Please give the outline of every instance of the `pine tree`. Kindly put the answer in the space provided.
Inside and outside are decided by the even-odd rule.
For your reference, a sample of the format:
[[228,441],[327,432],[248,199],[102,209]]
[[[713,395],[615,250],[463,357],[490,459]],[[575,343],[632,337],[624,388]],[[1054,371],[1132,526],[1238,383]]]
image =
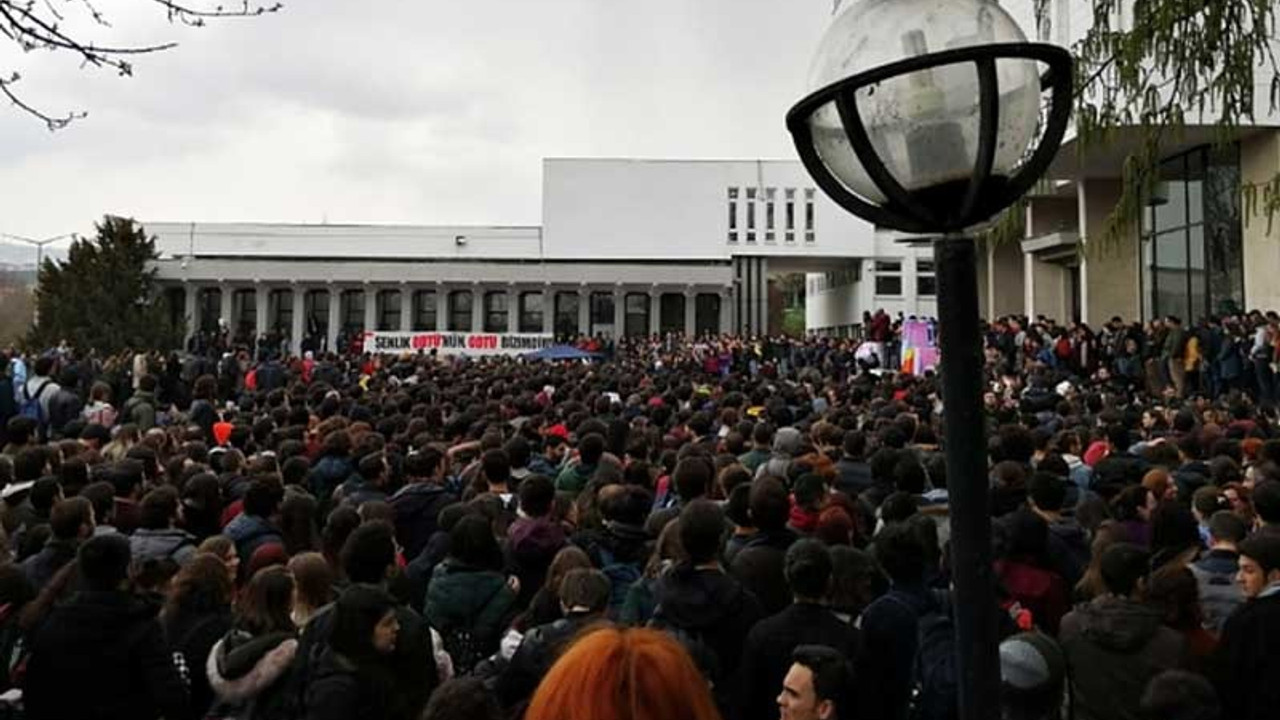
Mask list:
[[90,240],[80,239],[72,244],[66,260],[61,263],[47,257],[39,269],[36,295],[37,323],[27,336],[27,346],[36,349],[53,346],[65,340],[75,347],[92,348],[102,353],[112,353],[124,349],[169,349],[180,345],[184,327],[175,323],[166,298],[158,290],[155,267],[148,264],[158,257],[153,238],[149,238],[142,227],[131,219],[109,216],[96,226],[97,236]]

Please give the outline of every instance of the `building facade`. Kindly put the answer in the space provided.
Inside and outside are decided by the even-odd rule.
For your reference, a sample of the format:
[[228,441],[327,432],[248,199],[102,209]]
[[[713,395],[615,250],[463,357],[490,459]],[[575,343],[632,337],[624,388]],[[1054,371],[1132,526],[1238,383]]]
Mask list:
[[770,327],[770,285],[780,274],[805,273],[812,284],[807,315],[812,330],[834,331],[851,325],[880,298],[875,288],[904,303],[916,303],[917,272],[928,272],[919,250],[888,241],[871,226],[847,214],[817,192],[798,161],[679,161],[548,159],[544,164],[542,226],[479,227],[148,222],[143,227],[157,238],[158,278],[192,333],[225,327],[246,338],[270,333],[288,339],[292,347],[337,347],[338,340],[368,330],[484,332],[617,336],[665,332],[762,334],[778,330]]

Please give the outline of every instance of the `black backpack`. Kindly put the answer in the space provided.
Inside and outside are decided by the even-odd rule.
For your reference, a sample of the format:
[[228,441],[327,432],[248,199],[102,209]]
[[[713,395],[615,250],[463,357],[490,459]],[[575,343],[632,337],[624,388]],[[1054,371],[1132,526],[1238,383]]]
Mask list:
[[958,716],[958,698],[959,680],[956,659],[955,626],[951,616],[949,595],[945,591],[933,590],[927,607],[922,610],[891,592],[885,596],[910,609],[917,617],[917,644],[913,662],[911,695],[908,716],[912,720],[955,720]]

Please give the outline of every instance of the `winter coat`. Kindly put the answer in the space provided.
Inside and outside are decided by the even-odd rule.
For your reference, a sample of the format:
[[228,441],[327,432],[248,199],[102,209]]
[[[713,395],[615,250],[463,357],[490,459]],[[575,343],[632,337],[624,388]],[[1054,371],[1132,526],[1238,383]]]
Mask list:
[[[423,615],[429,625],[440,633],[451,656],[458,655],[459,644],[464,642],[470,646],[466,655],[486,657],[496,651],[503,631],[515,610],[516,592],[508,585],[507,577],[498,572],[469,567],[450,558],[436,567],[427,591]],[[454,657],[455,669],[461,674],[467,674],[474,666],[474,659]],[[470,638],[463,641],[464,634]]]
[[740,701],[737,716],[740,720],[774,720],[777,716],[775,698],[792,663],[791,654],[799,645],[816,644],[834,648],[852,663],[856,660],[859,647],[858,630],[835,616],[826,606],[796,602],[779,613],[757,623],[748,634],[742,655],[737,696]]
[[845,457],[839,460],[835,465],[837,475],[834,485],[835,489],[853,498],[874,485],[869,464],[863,461]]
[[858,711],[855,716],[893,720],[906,717],[906,708],[911,695],[914,663],[917,649],[919,618],[936,607],[935,596],[922,585],[916,586],[895,585],[890,592],[869,604],[858,621],[862,635],[861,655],[857,664],[860,670],[857,687]]
[[545,583],[547,569],[557,553],[566,543],[564,530],[559,524],[546,518],[519,517],[509,526],[507,548],[508,562],[515,575],[519,578],[521,587],[519,605],[525,607],[535,591]]
[[49,412],[48,419],[51,433],[54,438],[62,438],[62,431],[67,424],[79,418],[83,409],[83,403],[79,396],[69,389],[59,387],[59,390],[50,397],[48,407]]
[[798,537],[792,530],[785,528],[781,530],[758,532],[749,539],[741,550],[736,553],[729,567],[729,573],[757,598],[765,614],[775,614],[785,608],[790,602],[790,593],[785,575],[785,554]]
[[1228,618],[1245,603],[1245,598],[1242,590],[1235,580],[1238,569],[1238,553],[1231,550],[1211,550],[1198,560],[1188,566],[1192,573],[1196,577],[1204,627],[1215,633],[1221,633]]
[[254,551],[263,545],[274,543],[283,544],[283,538],[278,529],[261,517],[252,516],[242,512],[227,525],[223,533],[235,543],[238,554],[242,562],[248,562]]
[[117,591],[87,591],[74,594],[66,604],[55,606],[44,623],[32,634],[24,688],[24,700],[27,720],[145,720],[183,718],[188,708],[187,694],[156,617],[157,606],[131,594]]
[[363,672],[349,659],[327,647],[321,655],[311,681],[306,689],[305,720],[348,720],[354,718],[365,720],[386,720],[392,717],[387,699],[396,689],[384,672],[376,674],[379,681],[375,681],[369,672]]
[[403,487],[391,497],[390,502],[395,511],[396,536],[403,547],[406,557],[416,558],[422,551],[428,541],[438,528],[437,518],[441,509],[458,499],[441,487],[426,483],[415,483]]
[[39,552],[23,561],[22,568],[32,586],[38,590],[42,589],[62,567],[76,558],[77,546],[75,542],[54,538],[49,540]]
[[1164,670],[1187,668],[1190,662],[1189,648],[1183,635],[1163,625],[1160,611],[1130,599],[1106,595],[1078,607],[1063,618],[1059,638],[1068,663],[1077,720],[1140,720],[1139,701],[1149,681]]
[[999,560],[994,563],[997,578],[1011,597],[1031,613],[1036,625],[1051,635],[1056,635],[1060,621],[1069,608],[1069,592],[1066,584],[1060,575],[1020,560]]
[[153,392],[137,391],[125,404],[118,419],[119,423],[132,423],[138,426],[140,432],[144,432],[156,426],[157,402]]
[[1088,565],[1091,555],[1091,550],[1088,535],[1080,524],[1073,518],[1061,518],[1048,524],[1048,532],[1046,550],[1052,569],[1060,575],[1068,588],[1073,588],[1082,577]]
[[599,620],[599,616],[586,613],[577,613],[531,629],[523,637],[519,646],[497,680],[496,689],[500,704],[507,708],[516,707],[529,700],[546,674],[562,652],[583,628]]
[[190,699],[187,713],[182,717],[188,720],[202,720],[213,704],[214,696],[204,667],[214,645],[231,629],[232,617],[229,607],[209,612],[180,614],[164,625],[164,631],[167,644],[187,681]]
[[266,720],[285,717],[285,677],[294,659],[299,643],[291,633],[277,632],[255,637],[241,630],[232,630],[215,643],[207,658],[205,669],[208,681],[216,699],[213,715],[221,717],[232,716],[242,720]]
[[1127,452],[1114,452],[1098,462],[1094,468],[1093,489],[1108,500],[1125,487],[1140,484],[1143,476],[1151,467],[1145,459]]
[[171,559],[180,565],[184,565],[196,554],[197,538],[184,530],[176,528],[167,528],[163,529],[139,529],[129,538],[133,562],[141,562],[154,559],[156,560]]
[[654,584],[655,610],[649,625],[661,629],[674,630],[690,648],[692,653],[717,690],[718,702],[728,700],[719,691],[727,693],[731,688],[730,680],[737,672],[747,632],[763,615],[760,603],[755,596],[734,578],[718,570],[698,569],[683,563],[660,575]]
[[1276,652],[1280,644],[1280,586],[1273,594],[1260,596],[1248,602],[1226,622],[1213,664],[1212,677],[1223,703],[1223,718],[1234,720],[1261,720],[1273,718],[1280,703],[1280,653]]
[[307,482],[312,495],[319,499],[322,504],[328,503],[335,490],[345,482],[354,473],[354,468],[349,458],[335,455],[325,455],[318,460],[309,472]]

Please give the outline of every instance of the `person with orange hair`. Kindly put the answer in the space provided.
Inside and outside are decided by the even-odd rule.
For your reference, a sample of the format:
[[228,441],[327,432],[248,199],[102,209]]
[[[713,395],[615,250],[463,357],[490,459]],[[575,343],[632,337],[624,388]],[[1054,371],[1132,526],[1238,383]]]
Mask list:
[[604,626],[581,637],[557,661],[540,684],[525,714],[525,720],[720,720],[721,716],[712,698],[710,687],[684,647],[667,633],[651,629]]

